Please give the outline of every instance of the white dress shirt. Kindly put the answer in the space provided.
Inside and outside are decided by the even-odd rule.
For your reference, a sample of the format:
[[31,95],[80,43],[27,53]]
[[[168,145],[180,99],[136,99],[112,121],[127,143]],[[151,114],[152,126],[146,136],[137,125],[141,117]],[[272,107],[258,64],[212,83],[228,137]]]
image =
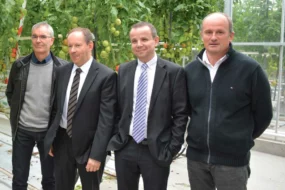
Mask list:
[[209,62],[206,52],[206,50],[205,50],[202,57],[203,63],[208,69],[210,73],[211,81],[212,83],[214,79],[218,69],[221,64],[227,57],[226,55],[224,56],[215,63],[214,66]]
[[[147,124],[148,113],[151,99],[151,96],[153,88],[155,74],[157,62],[157,56],[155,53],[155,55],[149,62],[145,63],[144,63],[139,60],[138,61],[138,66],[137,64],[134,80],[134,84],[133,105],[132,118],[129,133],[132,137],[133,127],[134,117],[137,94],[137,89],[139,78],[141,74],[142,70],[141,68],[142,64],[146,64],[148,65],[147,70],[147,77],[148,81],[147,96],[146,117],[145,120]],[[145,138],[147,138],[147,130],[146,128],[145,134]]]
[[[71,88],[75,74],[76,74],[76,69],[79,68],[78,66],[74,64],[71,73],[69,81],[67,88],[65,99],[62,116],[60,123],[60,126],[65,129],[67,128],[67,118],[68,104]],[[82,71],[80,74],[80,80],[78,89],[77,100],[79,96],[84,83],[89,70],[93,60],[93,57],[91,57],[87,62],[80,67]]]

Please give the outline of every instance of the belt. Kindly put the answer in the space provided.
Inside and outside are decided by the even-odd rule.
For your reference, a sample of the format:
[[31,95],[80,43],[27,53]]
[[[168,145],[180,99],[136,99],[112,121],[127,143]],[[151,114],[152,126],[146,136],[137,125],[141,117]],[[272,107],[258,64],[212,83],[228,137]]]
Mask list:
[[144,138],[143,141],[142,141],[139,143],[138,143],[134,140],[132,136],[130,136],[131,140],[140,145],[146,145],[144,146],[148,145],[148,143],[147,138]]

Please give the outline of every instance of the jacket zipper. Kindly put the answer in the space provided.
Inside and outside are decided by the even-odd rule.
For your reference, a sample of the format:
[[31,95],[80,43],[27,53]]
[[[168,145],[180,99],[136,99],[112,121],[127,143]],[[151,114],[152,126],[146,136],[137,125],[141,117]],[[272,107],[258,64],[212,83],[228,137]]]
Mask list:
[[[209,165],[211,157],[210,140],[210,122],[211,118],[212,102],[212,86],[213,82],[211,82],[210,91],[210,97],[209,108],[207,122],[207,145],[209,153],[208,155],[207,162]],[[197,58],[199,62],[200,61],[202,65],[206,66],[203,63],[203,61],[199,56],[198,54]],[[225,58],[221,61],[224,62],[228,59],[229,55],[227,54]]]
[[[210,141],[210,123],[211,117],[212,101],[212,82],[210,78],[210,82],[211,83],[210,88],[210,97],[208,114],[207,123],[207,145],[208,151],[209,153],[208,152],[207,162],[209,165],[211,156]],[[203,60],[199,57],[197,57],[198,61],[200,61],[202,65],[204,65],[206,67],[203,63]],[[209,72],[209,77],[210,77],[210,73]]]
[[209,153],[208,154],[207,162],[209,165],[211,156],[210,141],[210,124],[211,116],[212,100],[212,84],[211,82],[210,92],[210,96],[209,109],[208,113],[207,126],[207,145]]

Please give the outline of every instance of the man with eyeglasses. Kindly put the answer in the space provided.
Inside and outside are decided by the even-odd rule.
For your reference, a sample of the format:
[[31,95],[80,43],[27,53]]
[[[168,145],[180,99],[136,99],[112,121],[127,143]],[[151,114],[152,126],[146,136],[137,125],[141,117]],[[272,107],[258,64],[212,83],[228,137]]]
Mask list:
[[13,146],[12,156],[13,176],[12,186],[13,190],[26,190],[28,185],[27,183],[29,175],[31,157],[35,144],[39,151],[42,175],[42,186],[44,190],[55,190],[54,165],[53,160],[50,156],[45,159],[44,154],[44,139],[49,123],[52,118],[51,109],[54,99],[54,87],[56,75],[56,68],[68,62],[54,56],[50,50],[51,47],[54,41],[54,32],[52,27],[46,22],[41,22],[36,24],[32,28],[32,36],[31,36],[33,51],[30,55],[17,59],[13,64],[10,73],[9,80],[6,91],[8,102],[11,109],[10,114],[10,122],[12,130]]

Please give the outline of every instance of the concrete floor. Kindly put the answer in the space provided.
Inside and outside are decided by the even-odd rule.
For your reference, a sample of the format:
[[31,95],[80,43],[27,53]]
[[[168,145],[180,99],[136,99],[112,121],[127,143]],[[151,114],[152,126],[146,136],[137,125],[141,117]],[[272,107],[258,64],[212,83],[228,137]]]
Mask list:
[[[252,151],[252,155],[250,164],[252,172],[250,178],[248,182],[248,190],[285,190],[285,158],[255,151]],[[10,128],[8,120],[2,115],[0,115],[0,190],[10,190],[11,188],[12,177],[11,154],[12,149],[11,144]],[[168,190],[189,190],[190,188],[188,180],[186,158],[183,156],[173,162],[171,166],[171,171],[168,184]],[[35,148],[31,163],[30,175],[28,183],[29,183],[29,190],[41,190],[41,176],[39,158],[37,154],[37,149]],[[103,183],[101,185],[101,190],[116,190],[116,178],[111,175],[105,174]],[[114,173],[114,163],[112,157],[106,167],[107,173]],[[144,189],[141,182],[140,186],[141,186],[140,190]],[[80,185],[80,181],[78,184]]]

